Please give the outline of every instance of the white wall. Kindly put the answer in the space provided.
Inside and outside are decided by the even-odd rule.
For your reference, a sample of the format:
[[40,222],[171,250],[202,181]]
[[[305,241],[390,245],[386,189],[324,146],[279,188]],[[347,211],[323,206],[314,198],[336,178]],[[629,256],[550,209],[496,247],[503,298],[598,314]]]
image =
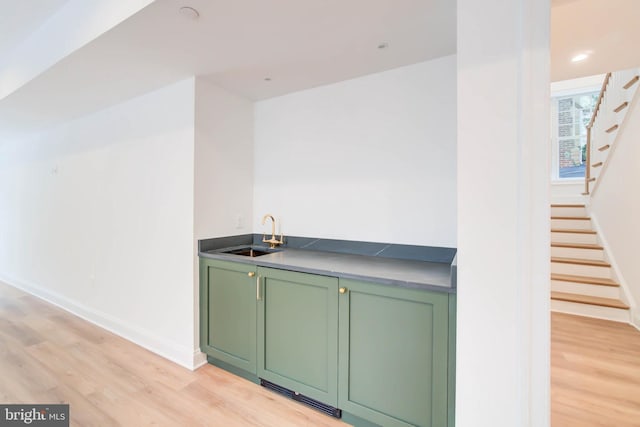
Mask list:
[[458,109],[458,250],[456,427],[549,427],[549,353],[550,349],[549,314],[549,158],[549,0],[485,0],[457,0]]
[[64,125],[28,140],[5,143],[0,148],[0,280],[22,287],[185,366],[193,366],[194,345],[193,208],[194,79],[189,79]]
[[[640,265],[638,261],[638,242],[640,242],[640,196],[636,187],[640,180],[640,98],[637,93],[630,106],[623,125],[618,131],[618,136],[607,159],[606,169],[601,174],[598,185],[592,193],[590,204],[590,213],[598,225],[619,272],[622,276],[620,280],[624,282],[625,288],[629,290],[633,301],[640,301]],[[640,312],[637,307],[632,307],[634,311],[632,321],[640,328]]]
[[578,180],[569,179],[571,180],[562,180],[552,181],[551,186],[551,203],[570,203],[583,204],[586,202],[586,198],[582,194],[585,190],[584,179]]
[[[197,240],[209,238],[252,233],[253,201],[253,135],[254,107],[253,102],[223,89],[204,78],[197,77],[195,88],[195,166],[194,177],[195,193],[193,259],[195,296],[194,301],[194,341],[199,342],[199,273],[197,251]],[[196,366],[206,361],[203,355],[194,362]]]
[[253,197],[253,145],[254,105],[252,101],[227,91],[204,78],[196,78],[196,102],[195,119],[196,123],[195,146],[195,238],[199,239],[252,233]]
[[316,88],[256,103],[255,141],[254,232],[269,231],[258,222],[265,213],[272,213],[280,220],[284,235],[290,235],[454,247],[456,243],[456,184],[455,55]]
[[571,95],[582,92],[596,91],[600,91],[605,78],[607,74],[597,74],[595,75],[566,80],[557,81],[550,83],[551,96],[562,96]]

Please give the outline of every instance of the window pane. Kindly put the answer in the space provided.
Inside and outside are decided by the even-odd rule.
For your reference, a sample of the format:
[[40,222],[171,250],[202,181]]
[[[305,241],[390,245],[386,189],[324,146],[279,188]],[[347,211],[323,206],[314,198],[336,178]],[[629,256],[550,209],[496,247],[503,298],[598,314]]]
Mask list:
[[570,111],[572,108],[573,104],[573,100],[570,98],[566,98],[564,99],[560,99],[558,105],[559,112],[560,111]]
[[563,139],[559,141],[559,174],[560,178],[583,177],[584,175],[584,166],[582,160],[582,153],[580,141],[579,139]]
[[565,112],[560,112],[558,116],[558,123],[561,125],[567,124],[571,124],[573,122],[573,118],[570,111],[563,111]]
[[558,133],[556,137],[558,141],[558,176],[561,178],[579,178],[585,176],[586,136],[586,125],[590,122],[593,111],[599,95],[598,91],[556,98],[558,110],[557,117],[557,125]]
[[559,126],[558,136],[562,138],[563,137],[568,137],[573,136],[572,130],[573,130],[571,125],[562,125],[564,126]]

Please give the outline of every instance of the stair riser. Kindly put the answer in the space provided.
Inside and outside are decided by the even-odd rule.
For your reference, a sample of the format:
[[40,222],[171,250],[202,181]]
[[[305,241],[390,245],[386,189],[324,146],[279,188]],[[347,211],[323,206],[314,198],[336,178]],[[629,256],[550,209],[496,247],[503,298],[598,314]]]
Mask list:
[[620,299],[620,288],[613,286],[607,286],[579,283],[561,281],[551,280],[551,290],[558,292],[569,293],[615,299]]
[[553,273],[582,276],[588,276],[602,278],[611,278],[611,268],[609,267],[596,266],[573,264],[555,262],[551,262],[551,272]]
[[592,223],[588,220],[560,219],[551,219],[551,229],[566,229],[587,230],[592,230],[591,224]]
[[601,249],[589,249],[575,248],[555,247],[551,247],[551,257],[577,258],[581,259],[598,260],[604,260],[604,251]]
[[581,216],[583,217],[587,216],[586,208],[582,207],[577,208],[571,207],[551,207],[551,216],[579,217]]
[[551,310],[553,311],[579,315],[604,319],[622,322],[629,322],[630,318],[629,310],[598,306],[586,304],[555,300],[551,300]]
[[551,232],[551,242],[564,243],[575,243],[596,244],[598,243],[596,234],[569,233],[565,233]]

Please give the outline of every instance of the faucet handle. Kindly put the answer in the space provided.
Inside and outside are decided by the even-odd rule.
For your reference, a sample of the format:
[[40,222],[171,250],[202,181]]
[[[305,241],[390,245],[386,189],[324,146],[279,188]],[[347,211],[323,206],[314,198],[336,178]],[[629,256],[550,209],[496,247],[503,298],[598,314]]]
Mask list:
[[266,239],[266,235],[263,235],[263,237],[262,241],[265,243],[269,243],[269,247],[272,249],[276,248],[278,244],[279,245],[284,244],[283,235],[281,235],[280,240],[276,239],[274,234],[270,239]]

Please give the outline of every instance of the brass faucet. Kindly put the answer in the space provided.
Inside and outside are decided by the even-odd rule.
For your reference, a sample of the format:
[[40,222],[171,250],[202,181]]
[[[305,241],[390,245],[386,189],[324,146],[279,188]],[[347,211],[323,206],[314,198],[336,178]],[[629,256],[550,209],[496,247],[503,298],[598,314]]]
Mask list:
[[269,243],[271,249],[275,248],[279,245],[284,244],[283,237],[282,233],[279,240],[277,240],[275,234],[275,220],[272,214],[265,214],[262,219],[261,224],[264,225],[267,219],[270,218],[272,222],[272,235],[270,239],[266,239],[266,234],[263,234],[263,239],[261,240],[265,243]]

